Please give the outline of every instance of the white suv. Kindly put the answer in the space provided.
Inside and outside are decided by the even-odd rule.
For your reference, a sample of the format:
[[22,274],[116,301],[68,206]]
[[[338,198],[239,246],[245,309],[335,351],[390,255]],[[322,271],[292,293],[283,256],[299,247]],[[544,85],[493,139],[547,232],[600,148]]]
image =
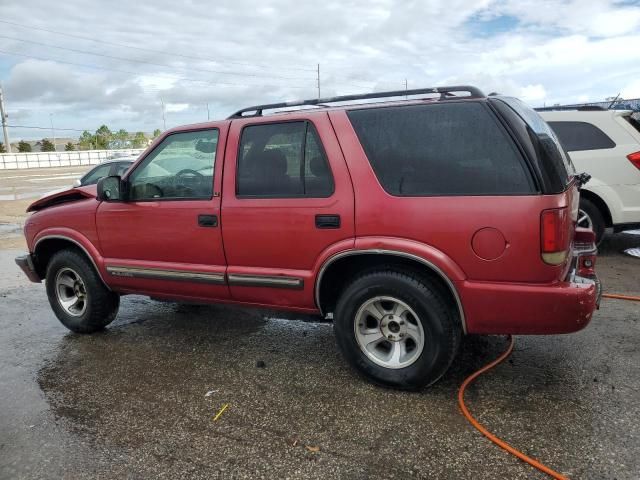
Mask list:
[[616,232],[640,227],[640,122],[632,117],[632,111],[608,110],[598,107],[580,107],[572,109],[564,107],[536,109],[556,133],[564,147],[568,151],[577,171],[589,173],[593,177],[581,190],[579,225],[594,228],[599,243],[607,227]]

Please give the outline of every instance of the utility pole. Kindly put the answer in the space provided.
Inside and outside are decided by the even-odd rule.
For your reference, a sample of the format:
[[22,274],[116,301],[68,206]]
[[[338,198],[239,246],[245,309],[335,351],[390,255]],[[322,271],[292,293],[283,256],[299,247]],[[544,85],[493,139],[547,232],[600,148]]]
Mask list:
[[163,130],[166,131],[166,123],[165,112],[165,108],[164,103],[162,97],[160,97],[160,100],[162,108],[163,126]]
[[56,142],[55,131],[53,121],[53,115],[54,114],[50,113],[50,119],[52,134],[53,143],[54,147],[54,152],[57,151],[56,148]]
[[[406,93],[408,89],[408,83],[406,77],[404,80],[405,90]],[[408,98],[406,94],[405,96],[405,101]]]
[[318,62],[317,67],[317,83],[318,99],[322,98],[321,97],[321,92],[320,73],[320,65]]
[[207,119],[209,122],[210,118],[209,103],[206,104],[207,110]]
[[7,121],[8,115],[5,110],[3,93],[0,85],[0,115],[2,126],[4,138],[4,142],[7,153],[12,153],[8,132],[7,125]]

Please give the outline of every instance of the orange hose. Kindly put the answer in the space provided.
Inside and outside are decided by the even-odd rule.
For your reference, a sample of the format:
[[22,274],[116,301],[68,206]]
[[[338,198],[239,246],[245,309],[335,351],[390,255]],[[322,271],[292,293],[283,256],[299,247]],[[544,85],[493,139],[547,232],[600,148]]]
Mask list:
[[[532,466],[557,480],[568,480],[568,478],[526,455],[491,433],[474,418],[467,408],[464,402],[464,394],[467,387],[478,377],[501,363],[511,355],[514,347],[514,339],[509,335],[508,337],[509,343],[508,348],[495,360],[486,365],[465,379],[460,388],[458,394],[458,403],[461,410],[466,419],[478,430],[491,441],[513,455]],[[602,297],[606,298],[633,301],[640,301],[640,296],[632,296],[616,294],[603,294]]]
[[616,299],[632,301],[640,301],[640,296],[632,296],[616,294],[603,294],[602,297],[605,298]]
[[566,477],[544,465],[536,460],[531,458],[526,455],[491,433],[484,427],[471,415],[464,402],[464,397],[465,389],[479,376],[503,362],[512,353],[514,345],[514,341],[512,337],[508,335],[509,343],[507,350],[496,359],[483,367],[465,379],[460,388],[458,394],[458,404],[463,414],[472,425],[491,441],[508,452],[541,471],[558,480],[568,480]]

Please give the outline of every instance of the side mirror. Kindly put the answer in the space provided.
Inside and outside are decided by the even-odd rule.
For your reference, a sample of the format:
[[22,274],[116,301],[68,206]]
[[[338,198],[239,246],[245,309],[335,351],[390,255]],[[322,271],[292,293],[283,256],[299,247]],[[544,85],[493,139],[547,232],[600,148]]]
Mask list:
[[100,179],[97,184],[97,199],[100,201],[115,202],[124,200],[124,193],[122,187],[121,176],[108,176]]
[[81,180],[79,179],[75,179],[73,183],[73,187],[80,187],[81,185]]

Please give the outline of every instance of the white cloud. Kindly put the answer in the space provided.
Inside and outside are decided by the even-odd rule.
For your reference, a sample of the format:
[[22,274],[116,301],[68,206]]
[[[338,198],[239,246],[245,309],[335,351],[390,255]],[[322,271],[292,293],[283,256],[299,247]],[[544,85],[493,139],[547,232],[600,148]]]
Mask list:
[[[0,55],[0,81],[4,84],[10,113],[20,111],[25,124],[48,125],[50,111],[61,126],[95,129],[104,122],[114,129],[143,130],[162,126],[161,96],[165,103],[167,126],[205,120],[207,103],[213,118],[222,118],[238,108],[252,104],[317,96],[315,65],[321,63],[321,93],[330,95],[404,88],[405,78],[410,88],[456,83],[475,84],[485,91],[516,95],[535,105],[601,99],[621,92],[625,96],[640,96],[640,34],[640,6],[605,0],[428,0],[330,0],[315,3],[274,0],[257,4],[251,0],[176,3],[172,0],[91,2],[69,0],[62,5],[40,0],[24,0],[3,5],[1,20],[29,23],[30,29],[0,23],[2,35],[106,55],[96,56],[3,39],[2,50],[101,68],[94,68]],[[95,42],[66,37],[30,28],[38,26],[100,40]],[[491,32],[491,26],[505,18],[506,31]],[[117,47],[105,41],[138,48]]]

